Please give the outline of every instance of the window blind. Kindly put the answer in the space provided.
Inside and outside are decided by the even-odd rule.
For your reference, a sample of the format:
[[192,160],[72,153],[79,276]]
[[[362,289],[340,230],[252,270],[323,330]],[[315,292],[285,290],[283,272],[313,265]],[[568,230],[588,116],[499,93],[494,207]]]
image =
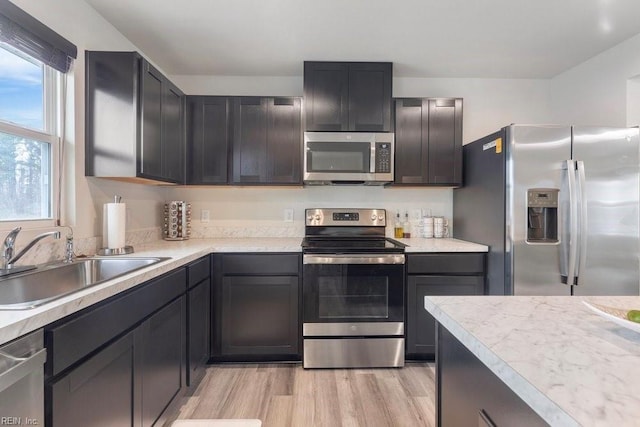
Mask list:
[[73,44],[15,5],[8,0],[0,0],[0,41],[5,43],[39,60],[57,70],[64,73],[68,72],[73,61],[77,56],[77,47]]

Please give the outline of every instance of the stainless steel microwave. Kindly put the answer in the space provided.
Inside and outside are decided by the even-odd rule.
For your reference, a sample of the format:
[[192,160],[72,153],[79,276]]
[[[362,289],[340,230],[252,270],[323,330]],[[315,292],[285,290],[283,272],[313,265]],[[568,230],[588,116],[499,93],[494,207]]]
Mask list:
[[330,132],[304,132],[304,172],[303,179],[305,184],[353,184],[380,185],[394,181],[394,133]]

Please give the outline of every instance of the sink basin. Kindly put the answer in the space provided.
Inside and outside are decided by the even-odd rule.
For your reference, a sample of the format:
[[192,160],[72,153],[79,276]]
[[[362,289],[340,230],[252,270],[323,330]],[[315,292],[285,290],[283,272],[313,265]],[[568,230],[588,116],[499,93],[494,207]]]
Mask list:
[[29,309],[72,293],[160,262],[169,259],[161,257],[146,257],[144,258],[89,258],[76,260],[70,263],[50,265],[26,272],[7,277],[0,280],[0,310],[6,310]]

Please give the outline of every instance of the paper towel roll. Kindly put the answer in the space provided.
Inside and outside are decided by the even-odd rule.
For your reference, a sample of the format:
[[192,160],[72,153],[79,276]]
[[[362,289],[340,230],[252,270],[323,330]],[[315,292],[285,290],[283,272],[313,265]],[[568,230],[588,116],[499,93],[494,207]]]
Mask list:
[[105,206],[106,247],[110,249],[117,249],[125,247],[126,217],[126,204],[122,203],[107,203]]

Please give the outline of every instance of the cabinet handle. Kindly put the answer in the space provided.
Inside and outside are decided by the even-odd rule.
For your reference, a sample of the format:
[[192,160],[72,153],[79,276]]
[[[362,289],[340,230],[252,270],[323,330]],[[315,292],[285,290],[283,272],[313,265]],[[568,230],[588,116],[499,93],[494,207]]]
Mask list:
[[294,99],[290,98],[274,98],[274,105],[284,105],[293,106],[294,104]]
[[485,411],[486,410],[482,409],[479,411],[478,418],[478,427],[496,427],[496,425],[491,419]]
[[435,98],[435,103],[436,107],[454,107],[455,105],[455,99],[440,98],[436,99]]

